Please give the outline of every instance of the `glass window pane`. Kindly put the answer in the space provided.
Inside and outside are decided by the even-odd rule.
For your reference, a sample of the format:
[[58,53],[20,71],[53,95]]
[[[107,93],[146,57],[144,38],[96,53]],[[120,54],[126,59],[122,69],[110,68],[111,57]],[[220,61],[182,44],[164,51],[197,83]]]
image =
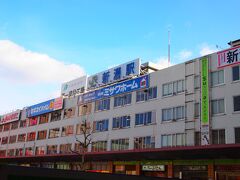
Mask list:
[[168,142],[167,144],[168,140],[168,139],[166,135],[162,135],[162,146],[164,147],[168,146]]
[[222,100],[219,100],[219,113],[224,113],[225,112],[224,99],[220,99]]
[[232,68],[232,77],[233,81],[239,80],[240,79],[239,75],[240,77],[240,71],[239,73],[240,66],[236,66]]
[[235,143],[240,143],[240,128],[235,128]]
[[217,72],[212,72],[211,75],[211,85],[213,86],[217,84],[218,84],[218,79]]
[[182,142],[182,134],[177,134],[177,146],[179,146],[183,145]]
[[221,71],[219,71],[218,75],[219,75],[218,79],[219,77],[219,82],[217,83],[221,84],[224,83],[224,71],[222,69]]
[[234,96],[234,111],[240,111],[240,96],[236,96],[235,98]]
[[217,114],[218,112],[217,102],[218,101],[214,100],[212,102],[212,114]]
[[169,95],[173,93],[173,83],[169,83],[168,89],[168,93]]
[[219,130],[219,144],[225,144],[225,130],[223,129],[221,130]]

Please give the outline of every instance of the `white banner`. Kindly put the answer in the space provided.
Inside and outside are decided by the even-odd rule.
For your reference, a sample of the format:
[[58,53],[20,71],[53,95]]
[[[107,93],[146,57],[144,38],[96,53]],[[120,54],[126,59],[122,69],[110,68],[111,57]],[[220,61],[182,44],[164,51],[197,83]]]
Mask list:
[[234,47],[223,51],[221,51],[217,53],[218,55],[218,68],[226,67],[227,66],[234,65],[240,63],[240,46],[236,46],[238,47]]
[[4,115],[2,116],[1,116],[0,120],[0,124],[4,124],[12,122],[19,120],[20,116],[21,110],[18,110]]
[[142,168],[143,171],[165,171],[165,166],[163,165],[143,165]]
[[63,83],[61,89],[61,95],[67,95],[72,96],[77,94],[82,93],[86,90],[87,78],[87,76],[83,76],[81,77],[68,82]]

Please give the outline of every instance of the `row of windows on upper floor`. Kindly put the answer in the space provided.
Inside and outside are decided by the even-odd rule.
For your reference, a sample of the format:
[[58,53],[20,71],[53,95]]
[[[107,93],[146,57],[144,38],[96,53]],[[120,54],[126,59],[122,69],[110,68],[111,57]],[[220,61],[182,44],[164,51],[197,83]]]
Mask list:
[[[210,82],[212,87],[226,83],[225,82],[224,73],[224,69],[220,70],[219,70],[211,72],[210,77]],[[232,67],[232,81],[235,82],[240,80],[240,67],[239,65],[237,66]],[[194,87],[196,88],[200,88],[200,76],[195,76],[194,83]]]
[[[43,130],[36,132],[35,131],[27,133],[18,134],[18,136],[16,135],[12,135],[9,137],[7,136],[0,138],[0,142],[3,144],[8,144],[8,143],[12,144],[17,142],[34,141],[36,140],[36,134],[37,136],[37,140],[42,140],[47,138],[47,133],[49,139],[54,138],[59,138],[61,133],[61,137],[73,135],[74,133],[74,125],[67,125],[69,126],[64,126],[60,128],[55,128],[47,130]],[[108,131],[109,125],[109,120],[107,119],[102,119],[104,120],[94,121],[93,122],[91,126],[90,120],[86,122],[86,124],[83,122],[76,125],[76,135],[83,134],[83,129],[86,125],[86,127],[88,131],[87,133],[93,133],[97,132]],[[150,112],[140,113],[135,115],[135,124],[136,126],[141,125],[147,125],[155,123],[156,119],[155,114],[155,112],[151,111]],[[124,115],[126,116],[114,117],[112,123],[112,127],[113,131],[115,129],[128,128],[130,127],[130,123],[131,117],[130,115]]]
[[[0,126],[0,132],[5,131],[16,129],[19,127],[23,127],[32,126],[39,124],[47,123],[49,120],[49,114],[39,116],[39,120],[37,117],[31,118],[26,120],[18,121]],[[187,116],[186,113],[186,106],[177,106],[175,107],[166,108],[162,109],[162,121],[169,121],[183,119]],[[156,113],[157,112],[153,111],[146,112],[140,113],[135,114],[135,125],[145,125],[157,122],[156,121]],[[211,111],[210,111],[212,115],[221,114],[225,114],[225,102],[224,98],[216,99],[211,101]],[[130,127],[130,120],[131,118],[129,114],[124,116],[114,117],[112,123],[112,127],[113,129]],[[108,129],[108,120],[107,118],[103,120],[94,121],[95,124],[93,125],[96,131],[102,131],[102,129]],[[240,112],[240,96],[233,96],[233,112]],[[60,120],[61,118],[61,111],[57,111],[52,113],[50,122]],[[195,103],[194,112],[194,117],[200,116],[200,103]],[[71,117],[75,115],[75,108],[71,108],[70,107],[71,111],[65,110],[67,113],[66,117]],[[80,108],[84,106],[80,106],[79,116],[84,112]],[[85,110],[84,113],[88,113]],[[70,111],[70,115],[68,114]]]
[[[183,92],[185,88],[184,80],[174,81],[169,83],[163,84],[163,96],[175,95],[175,94]],[[136,102],[145,101],[157,98],[157,87],[150,87],[152,88],[141,90],[136,92]],[[132,100],[132,93],[126,94],[114,97],[114,107],[118,107],[127,105],[131,104]],[[224,70],[218,70],[220,71],[215,71],[211,73],[211,85],[214,86],[224,83]],[[95,102],[95,111],[101,111],[110,109],[110,99],[105,99],[99,100]],[[79,106],[79,115],[85,115],[91,113],[92,109],[92,102],[84,105]],[[232,75],[233,81],[238,81],[240,77],[240,66],[233,66],[232,69]],[[75,107],[64,109],[64,119],[66,118],[75,117]],[[61,120],[61,110],[51,113],[50,122]],[[39,120],[39,124],[42,124],[48,122],[49,114],[44,114],[46,115],[41,115]],[[234,111],[239,111],[239,96],[234,99]],[[200,77],[195,75],[194,85],[195,89],[200,87]],[[36,116],[35,118],[30,118],[29,122],[29,126],[37,125],[38,121]],[[217,105],[212,108],[212,113],[215,114],[222,106],[221,105],[219,109]],[[27,121],[21,121],[20,127],[26,127]],[[19,125],[14,123],[12,125],[12,129],[16,129]],[[10,124],[4,128],[6,131],[10,129]],[[0,126],[0,131],[1,133],[2,126]],[[221,112],[223,110],[219,110]]]
[[[68,154],[74,152],[80,152],[82,148],[79,143],[74,143],[74,148],[72,151],[72,143],[66,144],[60,144],[58,153],[58,145],[52,145],[34,146],[30,147],[13,149],[3,150],[0,151],[0,156],[23,156],[23,155],[27,156],[32,155],[58,154]],[[161,147],[169,147],[182,146],[186,146],[186,133],[178,133],[176,134],[167,134],[161,135]],[[134,137],[134,149],[144,149],[155,148],[155,136],[146,136],[142,137]],[[129,149],[129,138],[123,138],[121,139],[115,139],[109,140],[111,144],[110,149],[112,151],[120,151]],[[226,137],[225,129],[217,129],[211,131],[212,140],[211,144],[226,144]],[[91,147],[91,152],[96,152],[107,151],[107,147],[108,141],[107,140],[103,141],[93,141]],[[240,127],[235,127],[235,144],[240,143]],[[195,139],[194,141],[196,146],[201,145],[201,136],[200,132],[195,132]]]
[[[162,122],[175,120],[184,119],[186,111],[184,106],[176,106],[178,107],[173,107],[165,109],[162,109]],[[139,113],[135,114],[135,126],[141,126],[148,125],[156,123],[156,111],[150,111],[149,112]],[[113,130],[117,129],[130,128],[131,116],[129,115],[125,115],[123,116],[113,117],[112,122],[112,128]],[[37,140],[47,139],[47,130],[43,131],[38,131],[38,133],[35,132],[31,132],[26,135],[26,133],[20,134],[18,136],[18,142],[35,141],[36,137],[36,134],[38,134]],[[109,127],[109,119],[102,119],[104,120],[93,121],[92,125],[91,127],[90,120],[86,124],[88,128],[92,132],[99,132],[108,131]],[[212,100],[211,107],[211,112],[213,115],[218,114],[223,114],[225,111],[225,106],[224,99],[219,99],[215,100]],[[73,135],[74,124],[68,126],[62,127],[61,134],[62,137],[65,136]],[[60,128],[55,128],[49,130],[48,138],[56,138],[60,137]],[[240,96],[234,96],[234,111],[240,111]],[[195,103],[194,113],[195,117],[198,117],[200,113],[200,103]],[[9,136],[9,143],[15,143],[17,140],[17,135]],[[77,124],[76,129],[76,134],[82,134],[81,129],[83,124]],[[8,144],[8,136],[2,138],[2,144]],[[17,128],[17,122],[12,123],[12,127]],[[8,129],[4,126],[4,130]],[[36,120],[34,118],[34,123]],[[9,128],[11,126],[6,126]],[[27,141],[26,139],[27,136]]]

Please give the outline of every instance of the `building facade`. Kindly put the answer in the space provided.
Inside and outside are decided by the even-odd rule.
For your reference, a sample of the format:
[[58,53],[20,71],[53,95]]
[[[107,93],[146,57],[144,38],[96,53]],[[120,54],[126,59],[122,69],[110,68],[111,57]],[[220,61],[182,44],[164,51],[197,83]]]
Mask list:
[[[160,70],[146,72],[121,81],[116,81],[112,84],[92,89],[71,97],[63,97],[26,108],[14,116],[10,114],[1,117],[0,136],[1,140],[0,151],[1,161],[8,162],[11,158],[11,163],[78,170],[78,162],[71,158],[73,150],[79,150],[80,146],[76,139],[84,140],[81,130],[82,124],[86,121],[91,130],[90,135],[92,142],[88,147],[88,167],[89,171],[107,172],[153,176],[208,179],[223,179],[227,177],[240,178],[240,161],[238,153],[240,148],[240,50],[240,46],[235,46],[229,49],[192,60]],[[55,157],[65,157],[65,160],[51,160]],[[228,149],[227,153],[218,156],[217,152],[224,152]],[[193,153],[199,151],[199,155]]]

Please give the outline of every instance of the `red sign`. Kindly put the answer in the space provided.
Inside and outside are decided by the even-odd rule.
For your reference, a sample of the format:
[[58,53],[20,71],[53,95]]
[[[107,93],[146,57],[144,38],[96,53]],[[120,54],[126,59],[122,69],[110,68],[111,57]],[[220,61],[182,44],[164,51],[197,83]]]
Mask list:
[[61,97],[59,98],[57,98],[54,100],[53,109],[56,110],[62,109],[63,105],[63,98]]
[[22,111],[18,110],[16,111],[14,111],[14,112],[3,115],[0,120],[0,124],[4,124],[12,122],[19,120],[20,116],[20,112]]

